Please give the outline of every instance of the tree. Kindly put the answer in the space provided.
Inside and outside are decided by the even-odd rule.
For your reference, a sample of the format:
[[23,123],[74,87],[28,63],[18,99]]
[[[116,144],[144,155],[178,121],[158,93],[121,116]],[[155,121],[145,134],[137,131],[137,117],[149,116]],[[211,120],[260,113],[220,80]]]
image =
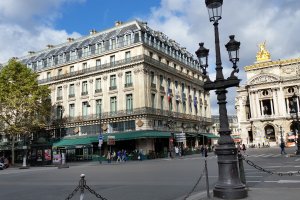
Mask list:
[[16,137],[19,135],[24,137],[33,132],[34,130],[45,127],[47,119],[50,117],[51,110],[50,89],[46,86],[38,84],[38,74],[30,69],[25,65],[13,59],[8,62],[8,64],[1,69],[0,74],[0,120],[4,123],[4,127],[2,127],[4,133],[10,135],[12,146],[12,164],[14,164]]

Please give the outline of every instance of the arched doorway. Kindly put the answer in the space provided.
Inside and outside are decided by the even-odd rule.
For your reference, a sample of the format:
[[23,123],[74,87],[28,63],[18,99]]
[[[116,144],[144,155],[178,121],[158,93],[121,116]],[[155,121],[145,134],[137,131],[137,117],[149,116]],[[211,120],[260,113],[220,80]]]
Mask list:
[[275,131],[274,127],[270,125],[267,125],[265,128],[265,135],[266,139],[270,142],[276,142]]

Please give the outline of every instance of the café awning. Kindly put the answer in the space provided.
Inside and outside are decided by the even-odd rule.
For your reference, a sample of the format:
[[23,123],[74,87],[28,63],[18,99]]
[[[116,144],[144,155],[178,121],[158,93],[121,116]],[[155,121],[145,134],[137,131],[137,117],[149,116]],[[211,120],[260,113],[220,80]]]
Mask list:
[[[137,139],[158,138],[167,138],[171,137],[171,133],[170,132],[166,132],[153,130],[145,130],[141,131],[130,131],[126,132],[110,133],[106,133],[102,134],[103,136],[103,141],[107,143],[107,137],[110,136],[114,136],[116,141],[133,140]],[[74,147],[80,145],[90,145],[93,143],[98,143],[98,135],[92,135],[90,136],[74,136],[66,137],[61,140],[60,141],[53,144],[53,147]]]
[[199,136],[202,137],[203,137],[203,136],[208,138],[211,139],[217,139],[220,137],[211,133],[200,133]]

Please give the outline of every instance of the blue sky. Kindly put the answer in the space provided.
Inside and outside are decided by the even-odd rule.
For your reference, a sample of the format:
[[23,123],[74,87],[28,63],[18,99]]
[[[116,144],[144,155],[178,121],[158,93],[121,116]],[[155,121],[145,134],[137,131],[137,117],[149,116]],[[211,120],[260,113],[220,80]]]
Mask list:
[[[10,57],[20,57],[27,55],[28,51],[35,51],[45,49],[48,44],[54,45],[66,42],[66,38],[71,37],[77,38],[88,34],[90,29],[103,30],[114,26],[115,21],[119,20],[125,22],[134,19],[139,19],[147,22],[152,29],[161,31],[184,47],[193,54],[198,47],[198,42],[204,42],[205,47],[210,49],[209,64],[208,70],[212,81],[215,76],[215,58],[213,25],[209,22],[208,15],[204,0],[0,0],[0,63],[6,62]],[[243,84],[247,83],[246,75],[243,69],[245,66],[254,64],[258,44],[265,41],[272,60],[292,58],[299,58],[300,52],[300,39],[299,35],[300,29],[299,23],[300,19],[300,0],[253,0],[249,1],[241,0],[230,0],[223,3],[222,19],[219,23],[221,52],[224,78],[230,75],[232,65],[228,60],[227,53],[224,46],[229,40],[228,35],[236,35],[235,39],[241,42],[239,67],[240,67],[239,77]],[[228,98],[228,113],[235,114],[234,104],[235,100],[234,89],[231,89]],[[211,92],[212,113],[217,115],[218,111],[215,93]]]
[[64,29],[68,32],[77,32],[83,35],[86,35],[90,29],[94,29],[101,30],[113,27],[114,22],[119,20],[124,21],[129,21],[138,18],[147,18],[151,12],[151,8],[158,7],[160,4],[160,0],[108,0],[110,1],[102,0],[86,0],[85,2],[69,3],[66,4],[65,7],[61,8],[62,15],[55,23],[55,28],[60,29]]

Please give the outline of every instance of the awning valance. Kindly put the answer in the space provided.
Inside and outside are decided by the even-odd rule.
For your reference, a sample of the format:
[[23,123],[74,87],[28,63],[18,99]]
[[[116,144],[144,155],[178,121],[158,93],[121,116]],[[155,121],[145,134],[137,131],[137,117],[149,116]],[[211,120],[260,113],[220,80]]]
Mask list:
[[211,139],[217,139],[220,137],[211,133],[200,133],[200,135],[199,133],[200,137],[204,137],[203,136],[208,138]]
[[[151,130],[145,130],[143,131],[130,131],[126,132],[110,133],[106,133],[102,134],[103,136],[103,142],[107,142],[107,137],[109,136],[113,136],[115,137],[115,141],[119,141],[130,140],[148,138],[167,138],[171,137],[171,133],[170,132],[166,132]],[[98,135],[94,135],[90,136],[78,136],[66,137],[60,141],[53,144],[53,147],[77,146],[80,145],[89,145],[93,143],[98,143]]]

